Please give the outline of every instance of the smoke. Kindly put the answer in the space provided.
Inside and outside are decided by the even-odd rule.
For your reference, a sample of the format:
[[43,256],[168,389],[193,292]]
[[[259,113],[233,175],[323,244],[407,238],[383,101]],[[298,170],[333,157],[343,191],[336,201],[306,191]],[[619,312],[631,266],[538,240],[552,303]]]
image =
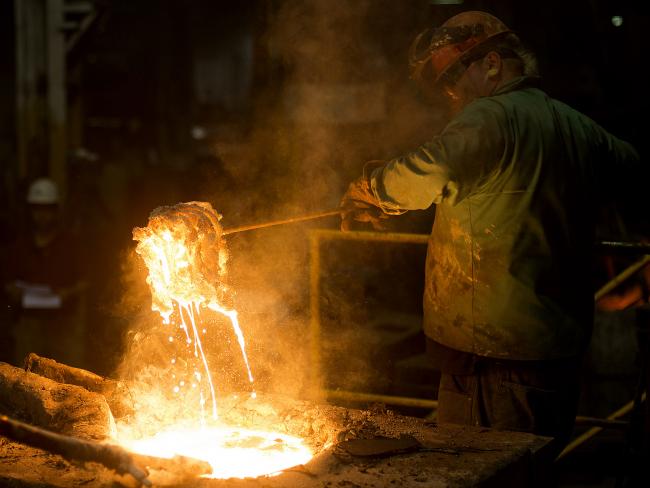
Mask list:
[[[208,201],[223,217],[224,228],[336,208],[349,181],[359,175],[365,160],[393,158],[425,141],[438,130],[442,114],[421,104],[408,80],[406,57],[408,42],[421,27],[423,3],[412,2],[409,8],[398,2],[316,0],[308,2],[286,0],[268,12],[262,48],[268,61],[279,75],[267,83],[259,83],[255,89],[255,114],[249,133],[214,143],[221,173],[205,180],[190,199]],[[320,227],[338,228],[337,217],[319,221],[228,235],[229,254],[228,279],[247,345],[257,390],[299,396],[315,395],[309,324],[309,229]],[[338,328],[324,338],[323,347],[339,352],[338,359],[359,363],[359,372],[368,358],[363,348],[365,287],[359,284],[365,277],[351,268],[334,293],[323,291],[329,315],[322,324],[335,324]],[[152,314],[141,310],[151,305],[151,296],[143,296],[143,263],[128,262],[131,290],[122,306],[136,318],[129,334],[130,345],[119,374],[137,376],[137,361],[163,361],[168,353],[165,343],[153,339],[159,325],[152,324]],[[215,322],[215,327],[221,331],[205,344],[218,390],[245,388],[245,371],[232,346],[234,340],[230,328]],[[362,376],[340,380],[361,389],[369,379]],[[155,375],[148,370],[149,381],[155,382]]]

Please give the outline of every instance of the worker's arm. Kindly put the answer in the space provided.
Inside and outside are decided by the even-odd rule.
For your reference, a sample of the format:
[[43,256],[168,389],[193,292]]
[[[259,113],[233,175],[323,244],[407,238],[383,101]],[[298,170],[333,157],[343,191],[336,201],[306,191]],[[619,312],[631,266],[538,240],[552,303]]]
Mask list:
[[400,210],[426,209],[432,204],[438,204],[445,201],[453,205],[473,191],[481,182],[497,166],[504,156],[503,110],[497,102],[486,99],[479,99],[471,104],[447,125],[441,133],[415,151],[402,157],[391,160],[385,165],[373,171],[370,178],[372,192],[385,212],[390,213]]
[[628,308],[646,305],[649,303],[650,277],[650,265],[646,265],[640,271],[613,290],[597,300],[596,305],[599,310],[606,311],[612,311],[623,310]]

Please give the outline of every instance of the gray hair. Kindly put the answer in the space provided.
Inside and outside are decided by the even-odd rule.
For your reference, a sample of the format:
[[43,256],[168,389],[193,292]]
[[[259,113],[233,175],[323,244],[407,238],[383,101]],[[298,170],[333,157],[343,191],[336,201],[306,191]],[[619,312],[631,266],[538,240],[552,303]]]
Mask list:
[[523,74],[529,76],[539,76],[539,71],[537,58],[534,52],[525,46],[516,34],[511,32],[490,43],[490,48],[501,54],[502,52],[515,55],[506,56],[520,62],[520,66]]

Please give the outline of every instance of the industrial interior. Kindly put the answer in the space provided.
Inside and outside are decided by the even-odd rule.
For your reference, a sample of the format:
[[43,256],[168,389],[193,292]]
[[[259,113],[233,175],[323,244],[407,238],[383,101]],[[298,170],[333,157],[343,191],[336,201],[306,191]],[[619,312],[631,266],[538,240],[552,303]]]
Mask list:
[[[231,487],[632,487],[649,485],[649,345],[650,229],[646,194],[649,102],[643,72],[650,8],[643,2],[596,0],[525,2],[513,0],[4,0],[0,4],[0,486],[23,487]],[[463,402],[447,408],[443,385],[466,374],[449,371],[450,358],[471,358],[472,368],[560,364],[560,377],[573,374],[561,362],[525,361],[526,344],[512,340],[507,353],[470,351],[438,337],[461,337],[460,314],[445,336],[428,299],[433,290],[453,304],[471,287],[472,314],[481,307],[481,293],[507,289],[502,279],[481,288],[473,268],[489,269],[493,225],[471,242],[471,284],[464,288],[437,248],[436,231],[456,211],[492,195],[479,184],[447,205],[449,186],[425,205],[396,208],[387,176],[417,148],[433,163],[411,171],[418,177],[454,148],[442,142],[478,102],[509,96],[498,81],[518,51],[484,49],[480,57],[466,54],[512,33],[537,57],[539,92],[616,138],[604,146],[622,160],[595,176],[599,191],[581,182],[579,195],[621,194],[601,207],[556,196],[540,213],[540,223],[580,208],[565,234],[594,225],[588,240],[570,242],[571,254],[549,252],[554,276],[568,276],[566,283],[541,281],[530,287],[547,309],[575,308],[574,297],[583,295],[592,317],[576,360],[575,410],[562,443],[541,422],[516,428],[491,420],[450,421],[450,411],[468,408],[482,419],[490,418],[488,389],[481,408]],[[436,66],[439,46],[457,49],[453,62],[434,75],[436,85],[480,95],[456,111],[452,92],[422,90],[422,67]],[[508,292],[489,299],[485,309],[513,310],[517,294]],[[571,193],[572,166],[554,172],[557,191]],[[414,45],[433,28],[422,65],[413,62]],[[544,416],[555,407],[526,398],[519,410],[536,409]],[[448,237],[458,247],[471,241],[452,222]],[[532,144],[533,130],[523,130],[514,159]],[[493,21],[455,30],[463,15]],[[544,294],[549,291],[566,295],[555,304]],[[473,226],[493,207],[469,216]],[[579,139],[582,133],[572,129],[559,139]],[[506,213],[519,211],[516,203],[500,204]],[[479,128],[474,141],[491,147]],[[587,183],[599,168],[579,173]],[[443,266],[450,274],[436,275],[431,266]],[[529,258],[539,263],[544,247]],[[562,238],[549,237],[550,249]]]

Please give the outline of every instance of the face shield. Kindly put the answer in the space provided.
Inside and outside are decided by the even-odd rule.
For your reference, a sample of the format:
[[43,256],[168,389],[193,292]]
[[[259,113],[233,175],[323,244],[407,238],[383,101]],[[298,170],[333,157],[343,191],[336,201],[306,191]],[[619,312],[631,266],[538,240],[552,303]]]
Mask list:
[[410,77],[418,84],[425,94],[434,96],[445,93],[445,88],[453,88],[471,64],[485,56],[496,43],[493,42],[512,32],[499,19],[487,13],[478,11],[468,11],[457,15],[446,21],[441,27],[428,29],[420,33],[411,45],[409,52]]
[[426,90],[436,89],[440,83],[453,86],[471,63],[478,59],[473,56],[471,61],[464,59],[464,46],[483,33],[483,26],[478,24],[453,27],[443,27],[425,30],[418,35],[412,44],[409,51],[409,59],[410,77],[421,87]]

